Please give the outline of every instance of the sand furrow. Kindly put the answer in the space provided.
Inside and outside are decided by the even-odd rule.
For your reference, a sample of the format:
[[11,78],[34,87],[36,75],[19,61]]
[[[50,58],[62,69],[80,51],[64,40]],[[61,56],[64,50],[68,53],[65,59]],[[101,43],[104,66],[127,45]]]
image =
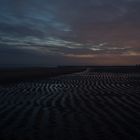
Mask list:
[[140,94],[140,88],[139,84],[140,80],[140,74],[132,73],[126,73],[100,72],[96,72],[92,69],[87,69],[86,71],[78,73],[59,76],[45,80],[23,81],[16,84],[5,86],[0,85],[0,138],[11,140],[43,140],[47,139],[52,140],[94,140],[104,140],[115,139],[113,140],[130,139],[135,140],[140,139],[140,120],[139,122],[140,115],[139,111],[140,107]]

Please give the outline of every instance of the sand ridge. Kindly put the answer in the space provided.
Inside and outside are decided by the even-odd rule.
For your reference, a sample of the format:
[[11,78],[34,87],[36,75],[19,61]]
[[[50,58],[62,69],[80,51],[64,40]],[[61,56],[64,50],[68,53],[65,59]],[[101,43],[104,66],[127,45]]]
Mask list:
[[135,140],[140,139],[140,92],[140,73],[122,73],[100,72],[95,72],[91,69],[87,69],[86,71],[77,73],[59,76],[52,78],[44,80],[29,81],[29,82],[22,81],[18,83],[5,86],[0,85],[0,138],[6,140],[46,140],[44,139],[53,140],[106,140],[111,140],[130,139]]

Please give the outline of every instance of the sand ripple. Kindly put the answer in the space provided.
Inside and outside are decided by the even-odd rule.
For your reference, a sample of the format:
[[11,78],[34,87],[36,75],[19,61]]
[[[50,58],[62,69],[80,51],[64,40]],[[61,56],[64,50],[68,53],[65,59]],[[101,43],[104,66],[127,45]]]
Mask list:
[[20,82],[20,83],[7,86],[0,86],[0,138],[6,140],[53,140],[114,140],[129,139],[136,140],[140,140],[140,75],[133,73],[105,73],[95,72],[89,69],[84,72],[60,76],[46,80],[41,80],[29,82]]

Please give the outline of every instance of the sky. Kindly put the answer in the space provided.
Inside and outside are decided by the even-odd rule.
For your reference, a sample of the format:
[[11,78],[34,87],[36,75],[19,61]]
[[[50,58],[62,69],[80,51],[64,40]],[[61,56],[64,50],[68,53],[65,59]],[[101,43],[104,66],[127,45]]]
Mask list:
[[0,0],[0,67],[11,66],[47,66],[70,65],[134,65],[140,63],[140,0]]

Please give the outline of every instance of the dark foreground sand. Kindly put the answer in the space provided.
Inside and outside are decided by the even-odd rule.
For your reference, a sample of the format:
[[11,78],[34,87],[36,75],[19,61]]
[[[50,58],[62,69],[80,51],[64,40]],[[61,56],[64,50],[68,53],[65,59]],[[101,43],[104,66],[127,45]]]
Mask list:
[[130,72],[116,73],[118,72],[96,72],[92,69],[87,69],[86,71],[79,73],[71,74],[43,80],[29,81],[25,81],[18,83],[6,85],[0,85],[0,140],[70,140],[126,140],[139,140],[140,138],[140,73]]

